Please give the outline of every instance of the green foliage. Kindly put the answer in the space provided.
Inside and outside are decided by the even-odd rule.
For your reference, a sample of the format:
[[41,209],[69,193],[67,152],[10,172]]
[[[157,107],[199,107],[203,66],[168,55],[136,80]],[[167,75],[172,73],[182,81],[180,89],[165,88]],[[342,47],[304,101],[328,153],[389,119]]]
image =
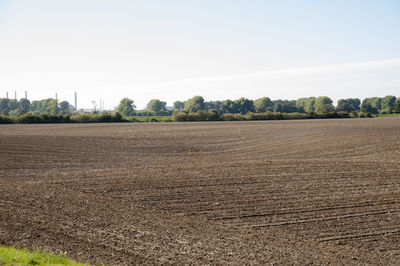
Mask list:
[[263,113],[267,111],[272,111],[273,109],[273,104],[270,98],[266,97],[264,97],[259,99],[258,99],[254,101],[254,108],[255,112],[259,113]]
[[0,124],[11,124],[16,122],[12,119],[12,118],[8,116],[0,115]]
[[58,115],[60,110],[60,109],[58,105],[58,101],[55,99],[49,99],[48,103],[47,104],[47,108],[45,112],[47,114],[54,115]]
[[248,112],[253,112],[254,110],[254,105],[253,101],[245,98],[241,98],[234,101],[230,100],[226,100],[222,101],[219,107],[219,112],[222,114],[235,114],[239,113],[241,114],[245,114]]
[[127,120],[123,118],[123,116],[119,113],[117,112],[113,114],[108,113],[94,114],[87,114],[75,115],[70,117],[70,122],[79,123],[94,123],[115,122],[126,122]]
[[368,112],[374,114],[378,114],[382,109],[382,98],[376,97],[373,97],[369,98],[365,98],[362,103],[361,106],[361,111],[366,112]]
[[296,101],[280,100],[281,99],[273,101],[274,106],[273,107],[273,111],[275,112],[288,113],[297,112],[296,103]]
[[10,111],[18,109],[19,105],[18,107],[18,101],[14,99],[10,99],[8,102],[8,110]]
[[60,114],[65,115],[70,114],[70,105],[68,101],[62,101],[59,103],[60,113]]
[[396,113],[400,113],[400,97],[396,99],[394,106],[394,112]]
[[21,123],[29,124],[32,123],[88,123],[119,122],[126,122],[127,120],[123,118],[121,114],[117,113],[113,114],[108,113],[94,114],[84,114],[71,116],[69,115],[53,115],[45,114],[35,115],[31,113],[27,113],[20,116],[9,117],[11,116],[0,116],[0,124]]
[[366,99],[364,99],[361,105],[361,112],[366,113],[378,114],[379,112],[379,110],[371,104],[371,102]]
[[310,97],[306,102],[304,107],[304,111],[308,113],[314,112],[315,110],[315,106],[316,98],[314,97]]
[[246,120],[282,120],[283,118],[283,117],[282,113],[276,112],[266,112],[264,113],[249,113],[245,115]]
[[153,99],[148,102],[146,110],[153,113],[157,115],[158,114],[161,112],[166,111],[166,102],[161,101],[157,99]]
[[[32,114],[37,115],[43,114],[54,115],[66,115],[70,114],[70,113],[69,109],[70,105],[67,101],[63,101],[59,103],[58,102],[57,100],[52,98],[47,98],[49,99],[45,99],[38,101],[33,101],[30,103],[30,107],[29,109]],[[19,113],[20,116],[23,113]]]
[[[214,121],[218,120],[227,121],[257,120],[281,120],[304,119],[318,119],[341,118],[349,118],[355,116],[345,112],[314,113],[313,112],[309,113],[287,113],[273,112],[257,113],[249,112],[245,115],[228,113],[217,116],[218,114],[216,110],[211,111],[200,111],[193,113],[179,112],[174,115],[174,120],[183,122],[186,121]],[[214,111],[214,115],[212,114]]]
[[326,96],[319,96],[315,101],[315,112],[321,112],[325,113],[334,111],[334,107],[332,103],[333,103],[332,99]]
[[225,121],[240,121],[245,120],[245,117],[244,116],[240,114],[235,114],[227,113],[222,115],[222,120]]
[[340,99],[336,108],[337,111],[342,111],[350,113],[351,112],[360,110],[360,100],[357,98],[350,98],[346,99]]
[[220,113],[224,114],[228,113],[232,113],[236,112],[237,109],[234,102],[231,100],[225,100],[221,102],[220,109],[219,108]]
[[130,122],[170,122],[174,121],[172,117],[173,116],[129,116],[131,117],[126,117],[125,119]]
[[146,110],[137,110],[139,111],[134,111],[134,113],[130,116],[170,116],[172,115],[172,111],[168,110],[165,110],[157,112],[158,113],[148,111]]
[[366,112],[362,111],[360,112],[359,112],[358,116],[361,118],[371,118],[372,116],[373,115],[369,112]]
[[86,264],[82,264],[72,260],[70,260],[63,254],[56,255],[39,251],[32,252],[26,249],[18,250],[12,247],[8,247],[0,246],[0,264],[5,265],[60,265],[79,266],[88,265]]
[[400,119],[400,113],[388,113],[386,114],[379,114],[374,116],[380,118],[393,117],[399,117]]
[[296,106],[297,112],[303,113],[307,112],[304,110],[306,109],[306,105],[309,100],[309,98],[299,98],[296,102]]
[[396,100],[396,97],[394,96],[389,95],[382,98],[381,104],[381,108],[380,113],[391,113],[393,112]]
[[123,115],[124,116],[132,116],[134,113],[134,108],[136,108],[135,104],[134,106],[134,101],[128,98],[123,98],[120,102],[118,106],[116,107],[115,111]]
[[[125,97],[114,110],[122,116],[118,119],[107,113],[94,112],[90,114],[80,114],[76,111],[70,121],[71,107],[67,101],[58,102],[52,98],[29,102],[27,99],[16,100],[0,98],[0,115],[12,117],[9,119],[1,118],[0,123],[49,123],[80,122],[84,123],[91,122],[110,122],[123,121],[142,122],[172,121],[171,115],[174,114],[175,120],[193,121],[263,119],[282,119],[321,118],[342,117],[341,113],[346,113],[351,117],[358,117],[361,110],[361,117],[369,116],[366,114],[382,114],[396,112],[400,112],[400,104],[395,97],[390,95],[383,98],[373,97],[364,99],[360,107],[360,100],[356,98],[340,99],[336,108],[332,104],[332,99],[326,96],[303,98],[297,100],[272,100],[267,97],[260,98],[254,101],[244,98],[235,100],[213,101],[205,102],[202,96],[196,96],[184,102],[178,101],[174,102],[174,111],[166,110],[166,103],[155,98],[149,102],[146,109],[135,111],[134,101]],[[284,116],[280,117],[281,114],[291,114]],[[149,118],[140,118],[136,117],[151,117]],[[276,113],[273,115],[265,113]]]
[[249,112],[254,112],[254,105],[253,101],[246,98],[241,98],[237,100],[235,100],[235,104],[237,108],[236,112],[234,113],[239,113],[243,115]]
[[9,99],[5,98],[0,98],[0,114],[3,115],[8,115],[9,113],[9,106],[8,108]]
[[213,110],[211,109],[219,110],[222,103],[221,101],[208,101],[210,102],[205,102],[205,109],[208,110]]
[[59,109],[58,103],[56,99],[48,98],[49,99],[45,99],[38,101],[32,101],[31,106],[30,105],[31,110],[34,115],[45,114],[57,115],[61,113],[59,113],[60,107]]
[[196,112],[200,110],[204,110],[205,108],[204,98],[201,96],[194,96],[194,97],[188,100],[184,103],[184,108],[183,110],[189,113]]
[[184,109],[184,105],[185,103],[181,101],[175,101],[173,104],[173,110],[176,111],[180,111]]
[[220,120],[220,117],[217,110],[213,109],[214,110],[207,110],[209,111],[201,110],[200,111],[193,113],[187,113],[183,111],[178,113],[174,114],[173,119],[176,121],[181,121],[179,122],[188,121],[216,121]]
[[18,104],[19,108],[18,109],[18,115],[22,115],[29,112],[30,110],[30,101],[28,99],[24,98],[20,99],[20,100]]

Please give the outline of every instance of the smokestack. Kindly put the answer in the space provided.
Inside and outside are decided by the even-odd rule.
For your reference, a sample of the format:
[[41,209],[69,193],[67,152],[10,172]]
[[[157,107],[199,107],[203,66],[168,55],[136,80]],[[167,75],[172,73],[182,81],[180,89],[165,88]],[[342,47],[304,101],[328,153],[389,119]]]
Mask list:
[[79,110],[77,108],[77,92],[75,92],[75,110]]
[[17,100],[17,92],[15,90],[15,100]]
[[25,91],[25,99],[27,99],[27,91]]
[[9,97],[8,92],[6,92],[6,97],[8,100]]
[[55,94],[55,96],[56,102],[58,100],[58,96],[56,92]]

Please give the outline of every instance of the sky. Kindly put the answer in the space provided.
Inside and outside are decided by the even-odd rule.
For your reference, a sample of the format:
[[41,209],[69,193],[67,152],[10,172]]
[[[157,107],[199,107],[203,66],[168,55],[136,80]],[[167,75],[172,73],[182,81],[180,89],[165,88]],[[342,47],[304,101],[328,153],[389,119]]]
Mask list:
[[207,100],[236,99],[242,97],[255,99],[267,96],[273,99],[293,99],[312,96],[329,96],[335,101],[341,98],[357,97],[362,99],[366,97],[391,95],[400,96],[400,1],[396,0],[269,0],[112,0],[0,0],[0,97],[5,97],[7,91],[12,98],[16,90],[18,99],[27,91],[29,100],[35,100],[54,97],[74,103],[74,92],[78,92],[78,108],[93,108],[92,101],[104,100],[106,110],[114,108],[123,97],[132,98],[139,109],[144,108],[151,99],[164,100],[170,107],[176,99],[183,101],[199,94]]

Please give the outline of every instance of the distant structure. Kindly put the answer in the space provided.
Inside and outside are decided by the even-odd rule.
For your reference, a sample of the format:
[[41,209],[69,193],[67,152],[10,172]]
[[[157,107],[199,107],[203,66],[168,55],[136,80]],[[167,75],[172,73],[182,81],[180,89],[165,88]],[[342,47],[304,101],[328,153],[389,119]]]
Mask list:
[[77,108],[77,92],[75,92],[75,111],[79,110]]
[[7,91],[6,93],[6,98],[8,99],[9,98],[8,93]]
[[15,91],[15,100],[17,100],[17,91]]
[[25,91],[25,99],[27,99],[27,91]]
[[58,96],[56,92],[55,94],[55,96],[56,102],[58,100]]
[[100,104],[99,111],[105,110],[104,109],[104,100],[102,99],[100,99]]

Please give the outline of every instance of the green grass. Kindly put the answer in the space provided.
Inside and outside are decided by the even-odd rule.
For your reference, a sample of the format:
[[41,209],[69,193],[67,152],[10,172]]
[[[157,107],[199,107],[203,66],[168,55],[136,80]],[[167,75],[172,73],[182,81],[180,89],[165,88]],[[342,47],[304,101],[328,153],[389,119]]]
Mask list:
[[390,114],[378,114],[375,116],[381,118],[386,117],[400,117],[400,113],[392,113]]
[[61,254],[62,255],[57,255],[43,252],[39,251],[32,252],[28,250],[24,249],[22,250],[18,250],[12,247],[8,247],[0,246],[0,265],[68,265],[75,266],[86,265],[88,264],[83,264],[67,259],[65,255]]

